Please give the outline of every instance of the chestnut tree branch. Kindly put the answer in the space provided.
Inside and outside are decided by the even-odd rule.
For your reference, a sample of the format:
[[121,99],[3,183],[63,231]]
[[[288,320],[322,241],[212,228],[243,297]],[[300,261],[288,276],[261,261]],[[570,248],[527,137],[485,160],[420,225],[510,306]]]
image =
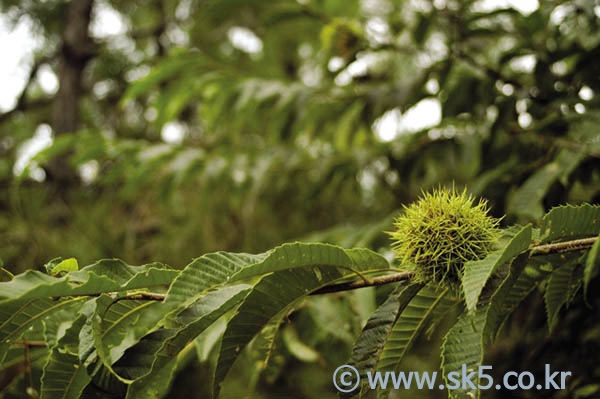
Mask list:
[[[310,294],[315,295],[351,290],[371,286],[376,286],[409,279],[415,274],[409,271],[406,271],[377,277],[370,278],[369,281],[359,280],[347,283],[336,284],[324,287]],[[529,249],[531,256],[539,256],[560,253],[571,252],[588,249],[598,240],[598,236],[589,238],[575,240],[536,246]]]
[[[309,294],[312,295],[317,295],[352,290],[372,286],[377,286],[386,284],[410,279],[414,276],[414,272],[410,271],[404,271],[391,274],[353,281],[325,286]],[[530,256],[540,256],[559,253],[572,252],[589,249],[598,239],[598,237],[587,238],[556,243],[535,246],[530,248]],[[136,293],[117,299],[121,300],[133,299],[138,300],[152,300],[161,301],[165,299],[166,294],[158,293]]]

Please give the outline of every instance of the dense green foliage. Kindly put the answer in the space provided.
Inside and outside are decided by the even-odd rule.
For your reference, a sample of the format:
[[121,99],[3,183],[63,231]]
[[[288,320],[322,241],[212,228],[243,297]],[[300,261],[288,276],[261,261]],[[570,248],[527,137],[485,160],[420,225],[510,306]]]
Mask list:
[[[281,328],[287,348],[301,360],[314,360],[314,352],[288,333],[282,318],[301,307],[307,296],[335,283],[359,276],[364,279],[390,270],[391,266],[384,257],[368,249],[347,249],[327,244],[293,243],[280,246],[259,255],[223,252],[210,253],[198,258],[180,271],[158,264],[135,267],[118,260],[103,260],[60,277],[29,270],[0,285],[0,362],[10,361],[15,352],[11,347],[39,339],[48,347],[40,383],[41,398],[161,398],[167,394],[178,366],[188,352],[201,344],[208,331],[219,325],[221,338],[211,343],[218,356],[214,367],[213,394],[216,398],[224,388],[234,363],[246,349],[259,372],[270,366],[277,350],[275,340]],[[444,330],[439,324],[444,318],[451,318],[442,346],[442,368],[444,377],[465,365],[475,371],[483,364],[486,349],[495,339],[504,321],[537,284],[543,283],[549,328],[554,329],[560,309],[571,304],[588,280],[583,277],[598,274],[598,236],[600,232],[600,206],[557,207],[544,217],[542,230],[528,226],[505,229],[502,244],[483,259],[465,262],[461,286],[432,280],[428,282],[403,281],[372,314],[355,342],[349,363],[355,365],[363,377],[370,371],[400,371],[404,365],[402,361],[427,325]],[[476,397],[480,392],[466,389],[448,391],[451,398]],[[351,396],[369,396],[368,378]],[[572,219],[571,230],[551,222],[566,217]],[[558,252],[573,254],[568,261],[551,257]],[[548,242],[547,236],[560,241],[549,247],[530,245]],[[582,237],[592,238],[585,246],[571,239]]]
[[[39,39],[28,83],[13,109],[0,113],[0,279],[0,397],[79,397],[102,397],[101,389],[121,396],[157,397],[174,375],[167,398],[208,397],[217,386],[223,396],[333,397],[332,370],[350,360],[362,369],[449,371],[461,363],[493,365],[495,378],[508,370],[529,370],[543,376],[543,363],[574,372],[567,391],[518,392],[523,397],[598,397],[600,374],[594,354],[600,352],[598,244],[562,254],[532,253],[537,245],[598,236],[597,205],[600,201],[600,79],[600,8],[591,1],[544,0],[531,12],[508,7],[491,9],[481,0],[219,0],[207,2],[182,0],[0,0],[0,10],[8,21],[30,21]],[[422,193],[440,187],[455,187],[487,202],[491,215],[501,219],[502,237],[486,258],[469,262],[458,290],[402,282],[341,293],[307,296],[322,286],[406,269],[393,255],[388,235],[396,215]],[[386,123],[429,103],[438,104],[442,115],[423,128]],[[98,34],[98,22],[73,5],[90,6],[94,16],[110,9],[124,24],[116,34]],[[60,85],[59,92],[46,91],[39,81],[42,69],[53,71]],[[29,160],[26,148],[51,131],[51,145]],[[410,391],[413,398],[446,398],[447,391]],[[490,390],[482,397],[506,397],[510,392]]]

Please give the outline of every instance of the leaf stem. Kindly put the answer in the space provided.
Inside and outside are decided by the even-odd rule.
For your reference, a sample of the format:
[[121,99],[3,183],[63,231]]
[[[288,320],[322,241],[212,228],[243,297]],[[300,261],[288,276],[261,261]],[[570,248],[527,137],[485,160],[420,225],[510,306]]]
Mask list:
[[351,271],[361,278],[364,283],[368,285],[371,283],[371,280],[364,275],[364,274],[357,270],[353,268],[349,267],[337,267],[339,268],[346,269]]

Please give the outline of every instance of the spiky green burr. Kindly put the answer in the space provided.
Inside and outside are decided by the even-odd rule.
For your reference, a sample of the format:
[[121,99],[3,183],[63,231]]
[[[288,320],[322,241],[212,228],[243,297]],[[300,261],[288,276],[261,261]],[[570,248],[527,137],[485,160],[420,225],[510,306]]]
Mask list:
[[411,265],[415,273],[415,280],[422,282],[433,281],[454,284],[460,282],[464,271],[464,264],[468,261],[482,259],[492,248],[499,235],[499,220],[488,215],[487,201],[481,199],[477,201],[465,191],[461,192],[441,188],[425,194],[417,201],[404,208],[404,212],[394,220],[395,231],[389,233],[393,240],[392,247],[405,266]]

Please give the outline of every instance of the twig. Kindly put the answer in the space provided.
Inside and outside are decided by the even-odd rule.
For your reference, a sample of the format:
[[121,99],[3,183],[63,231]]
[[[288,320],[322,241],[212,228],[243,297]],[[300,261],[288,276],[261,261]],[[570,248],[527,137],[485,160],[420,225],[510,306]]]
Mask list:
[[522,88],[523,86],[520,82],[514,79],[507,77],[503,76],[501,72],[487,65],[481,64],[474,58],[469,54],[465,52],[460,49],[454,49],[453,53],[455,57],[464,61],[471,65],[473,67],[478,69],[486,74],[491,78],[496,80],[500,80],[507,83],[511,84],[517,88]]
[[46,342],[42,341],[35,341],[23,340],[21,341],[16,341],[12,343],[15,345],[17,345],[29,347],[43,347],[47,346]]
[[[415,274],[409,271],[406,271],[372,278],[370,282],[361,280],[327,286],[311,293],[310,295],[316,295],[351,290],[371,286],[377,286],[409,279]],[[530,256],[539,256],[552,254],[578,251],[590,248],[599,237],[588,238],[550,244],[535,246],[530,249]]]
[[535,246],[530,249],[530,256],[536,256],[552,254],[557,253],[572,252],[587,249],[591,247],[596,241],[599,238],[597,237],[588,238],[575,240],[543,245]]
[[28,78],[24,87],[21,93],[18,98],[16,107],[19,109],[25,109],[25,104],[27,92],[29,88],[34,80],[40,67],[45,64],[51,61],[54,56],[51,56],[45,56],[41,57],[35,61],[30,71]]
[[32,372],[30,356],[29,349],[29,345],[28,345],[26,340],[24,340],[24,349],[25,365],[28,376],[29,382],[29,387],[33,390],[34,388]]
[[21,92],[18,97],[15,105],[12,109],[0,114],[0,123],[7,119],[12,115],[20,111],[24,111],[31,108],[35,108],[49,104],[50,100],[46,98],[38,99],[27,103],[27,93],[31,85],[35,79],[38,71],[41,66],[50,62],[54,59],[55,55],[54,54],[47,56],[43,56],[34,61],[25,84]]
[[371,286],[377,286],[409,279],[415,274],[411,271],[406,271],[388,275],[375,277],[368,279],[371,281],[361,280],[327,286],[326,286],[311,293],[310,295],[316,295],[351,290]]
[[166,294],[156,293],[142,292],[144,293],[137,293],[124,296],[125,297],[116,298],[117,302],[119,300],[153,300],[162,301],[166,298]]

